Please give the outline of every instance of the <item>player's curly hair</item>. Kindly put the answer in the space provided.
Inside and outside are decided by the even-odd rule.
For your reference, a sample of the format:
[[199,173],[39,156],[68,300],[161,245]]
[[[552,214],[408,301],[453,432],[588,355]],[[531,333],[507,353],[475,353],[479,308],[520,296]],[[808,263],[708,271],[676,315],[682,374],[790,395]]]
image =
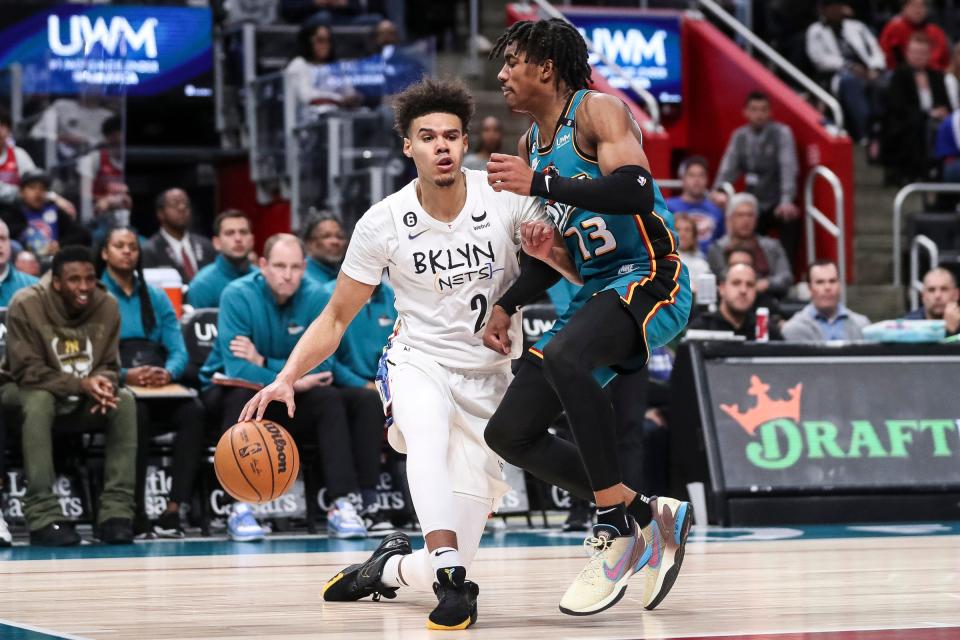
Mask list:
[[450,79],[437,79],[425,77],[393,97],[392,103],[395,114],[395,129],[401,137],[407,137],[409,127],[414,119],[430,113],[447,113],[457,116],[461,120],[462,132],[466,133],[475,109],[474,100],[465,84],[458,80]]
[[489,55],[489,59],[500,58],[511,43],[516,43],[518,55],[523,54],[525,61],[540,64],[549,59],[553,61],[556,71],[557,87],[561,80],[572,90],[586,89],[591,80],[591,68],[588,61],[588,52],[584,39],[573,25],[562,19],[553,19],[534,21],[519,21],[510,26],[498,39]]

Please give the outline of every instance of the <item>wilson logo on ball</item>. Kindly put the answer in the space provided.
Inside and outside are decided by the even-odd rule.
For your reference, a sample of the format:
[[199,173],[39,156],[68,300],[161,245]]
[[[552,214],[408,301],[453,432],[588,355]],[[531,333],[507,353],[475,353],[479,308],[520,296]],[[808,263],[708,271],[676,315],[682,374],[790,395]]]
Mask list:
[[276,447],[277,461],[277,469],[278,473],[285,473],[287,461],[285,450],[287,443],[278,426],[268,421],[264,426],[270,434]]

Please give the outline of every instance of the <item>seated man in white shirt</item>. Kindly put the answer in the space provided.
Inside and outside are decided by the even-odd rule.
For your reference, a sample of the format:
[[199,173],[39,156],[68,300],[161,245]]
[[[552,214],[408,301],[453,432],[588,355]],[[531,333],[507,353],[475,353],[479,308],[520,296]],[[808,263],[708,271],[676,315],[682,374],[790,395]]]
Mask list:
[[812,301],[783,325],[782,330],[784,340],[793,342],[847,341],[862,340],[862,331],[870,322],[866,316],[854,312],[845,307],[840,300],[841,285],[837,265],[832,260],[819,260],[810,265],[808,272],[808,280]]

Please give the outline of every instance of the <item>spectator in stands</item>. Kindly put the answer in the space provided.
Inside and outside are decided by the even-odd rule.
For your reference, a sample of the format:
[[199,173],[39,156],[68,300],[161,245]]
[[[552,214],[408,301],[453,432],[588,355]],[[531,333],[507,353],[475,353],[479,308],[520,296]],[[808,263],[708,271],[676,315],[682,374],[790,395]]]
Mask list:
[[55,100],[42,114],[40,119],[30,132],[30,137],[57,141],[57,155],[60,160],[72,160],[85,153],[103,141],[102,124],[115,113],[105,106],[103,98],[94,92],[81,92],[78,99],[62,98]]
[[954,110],[952,114],[943,120],[938,127],[934,145],[934,156],[939,164],[940,179],[945,182],[960,182],[960,131],[960,110]]
[[697,238],[700,251],[705,252],[709,250],[710,244],[724,235],[724,219],[723,210],[709,198],[709,164],[703,156],[692,156],[681,163],[678,171],[682,186],[681,194],[666,200],[667,208],[674,214],[682,213],[690,217],[695,224],[698,233]]
[[187,302],[195,308],[218,307],[221,294],[229,283],[256,270],[249,257],[254,245],[254,237],[250,220],[244,212],[234,209],[220,212],[214,221],[214,230],[213,245],[218,254],[214,262],[201,269],[191,282],[187,295]]
[[309,217],[303,228],[301,236],[306,246],[309,257],[307,261],[306,276],[319,284],[324,284],[336,279],[347,248],[347,239],[339,218],[330,212],[320,212]]
[[691,283],[696,283],[699,276],[711,273],[711,269],[698,242],[698,220],[688,213],[675,213],[674,218],[674,226],[678,236],[679,254],[682,261],[688,268]]
[[375,34],[375,46],[383,66],[385,82],[380,98],[398,93],[410,85],[420,80],[426,71],[424,65],[417,57],[406,52],[401,47],[401,38],[396,24],[391,20],[383,19],[376,25]]
[[[105,197],[122,192],[129,193],[125,180],[125,158],[123,121],[120,116],[115,115],[106,119],[102,126],[103,142],[95,149],[81,158],[77,164],[77,170],[82,178],[81,194],[83,219],[87,220],[93,212],[95,204]],[[129,208],[127,220],[121,221],[116,226],[126,226],[129,222]],[[102,241],[102,232],[98,240]]]
[[38,277],[41,275],[41,265],[36,255],[30,249],[25,249],[18,252],[14,261],[15,268],[20,272],[27,275]]
[[[218,335],[213,349],[201,372],[207,406],[219,406],[224,430],[235,422],[245,404],[256,392],[251,389],[270,383],[282,367],[303,331],[319,314],[329,299],[321,285],[305,277],[305,248],[300,239],[288,234],[276,234],[267,240],[259,263],[260,271],[237,280],[227,286],[222,296],[218,321]],[[371,496],[378,478],[383,426],[382,412],[378,412],[376,421],[350,423],[342,394],[334,386],[333,362],[326,362],[294,384],[298,409],[292,421],[280,405],[273,405],[266,415],[289,426],[298,443],[311,437],[318,443],[326,482],[327,496],[332,507],[328,515],[328,529],[339,537],[363,537],[367,529],[347,496],[352,493]],[[261,539],[263,531],[246,505],[235,505],[227,527],[234,540]],[[219,381],[216,373],[240,382]]]
[[879,43],[885,55],[887,68],[892,70],[905,62],[908,42],[913,34],[920,33],[927,37],[931,46],[929,67],[940,72],[945,71],[950,62],[950,49],[946,34],[940,27],[928,20],[928,11],[927,0],[902,0],[902,7],[900,13],[887,22],[880,34]]
[[900,65],[893,73],[889,83],[883,127],[883,158],[889,172],[887,181],[896,184],[904,184],[929,177],[931,165],[930,141],[933,136],[933,130],[949,113],[949,103],[942,73],[928,67],[930,56],[930,45],[928,37],[922,33],[914,33],[910,37],[905,54],[905,63]]
[[486,165],[492,153],[499,153],[502,147],[503,137],[503,128],[501,120],[494,116],[487,116],[482,120],[475,150],[465,156],[463,162],[463,166],[470,169],[486,171]]
[[137,434],[135,400],[129,391],[120,387],[118,343],[121,322],[116,300],[97,281],[91,250],[78,246],[65,246],[54,258],[50,274],[15,297],[7,313],[7,350],[4,370],[16,384],[23,416],[22,447],[26,480],[25,515],[30,531],[30,544],[59,546],[80,544],[80,540],[71,523],[66,522],[52,487],[55,477],[53,458],[54,423],[71,429],[106,430],[103,491],[98,512],[97,538],[109,544],[130,543],[133,537],[135,466]]
[[144,268],[159,267],[174,267],[180,274],[184,283],[189,283],[200,269],[214,261],[216,253],[209,239],[189,232],[192,215],[191,201],[186,192],[178,188],[171,188],[161,193],[156,200],[156,213],[161,229],[151,237],[148,243],[143,249],[143,264]]
[[107,185],[107,190],[105,194],[97,198],[93,203],[93,214],[92,219],[88,224],[95,245],[101,244],[107,232],[114,227],[129,226],[133,203],[129,188],[124,182],[112,182]]
[[[147,285],[143,277],[139,236],[133,228],[117,227],[107,234],[99,255],[98,271],[107,290],[118,301],[121,319],[119,349],[121,366],[120,381],[130,387],[159,388],[179,380],[187,364],[188,356],[181,329],[171,302],[161,289]],[[144,500],[148,456],[151,437],[175,430],[176,436],[173,459],[173,480],[166,508],[153,530],[156,534],[166,537],[181,537],[183,533],[180,523],[179,506],[190,499],[203,447],[205,425],[203,407],[196,398],[175,397],[157,398],[138,398],[136,402],[138,441],[136,488],[137,521],[135,528],[138,532],[148,532]]]
[[922,319],[931,320],[944,320],[947,336],[957,335],[960,331],[960,293],[955,275],[949,270],[942,267],[937,267],[927,272],[923,279],[923,288],[921,294],[921,307],[905,315],[904,319],[918,320]]
[[951,50],[951,60],[949,65],[944,74],[945,89],[946,89],[951,110],[954,111],[960,109],[960,43],[956,43]]
[[18,291],[37,282],[37,278],[17,270],[11,262],[12,253],[10,234],[6,223],[0,220],[0,308],[8,307],[14,294]]
[[769,98],[764,93],[756,91],[748,95],[744,109],[747,124],[734,131],[726,149],[717,174],[713,199],[721,206],[726,206],[727,196],[718,186],[724,182],[731,183],[743,175],[747,192],[756,196],[759,202],[758,231],[763,234],[776,227],[780,229],[780,239],[790,258],[795,254],[799,240],[799,208],[795,205],[797,183],[798,163],[794,139],[790,127],[772,120]]
[[353,88],[349,80],[335,63],[337,59],[334,47],[332,31],[326,24],[318,24],[311,22],[303,26],[298,34],[298,55],[290,61],[285,70],[287,82],[291,82],[298,104],[306,110],[299,118],[302,120],[320,113],[338,108],[358,106],[362,98]]
[[811,301],[784,324],[782,333],[785,340],[797,342],[846,341],[862,340],[862,329],[871,323],[868,318],[849,309],[840,301],[841,287],[838,268],[835,262],[828,260],[818,260],[808,267],[808,279]]
[[[755,269],[753,251],[733,245],[724,251],[725,269],[729,270],[732,267],[736,265],[747,265]],[[779,299],[770,294],[769,290],[762,292],[757,292],[755,304],[756,307],[765,307],[769,309],[771,318],[779,323],[782,319]]]
[[749,250],[735,245],[728,247],[724,254],[724,264],[727,269],[738,264],[745,264],[754,268],[754,260],[753,253]]
[[281,0],[281,13],[285,20],[292,23],[301,23],[306,20],[312,23],[319,23],[331,25],[375,26],[382,18],[381,14],[370,12],[370,0]]
[[841,102],[851,135],[856,140],[864,144],[870,139],[876,89],[876,83],[886,66],[883,52],[873,34],[864,23],[849,17],[853,13],[845,2],[836,0],[824,0],[821,4],[821,20],[810,25],[806,34],[806,51],[817,72]]
[[20,147],[15,145],[11,136],[13,124],[9,112],[4,108],[0,106],[0,201],[10,201],[16,198],[20,181],[20,176],[24,173],[35,169],[36,165],[27,151]]
[[23,247],[31,250],[38,256],[47,258],[55,254],[62,245],[73,244],[90,245],[90,235],[70,214],[48,198],[50,179],[48,174],[38,169],[24,173],[21,177],[19,196],[14,202],[0,209],[0,218],[7,223],[11,238],[17,240]]
[[[718,312],[701,314],[688,325],[690,329],[718,331],[729,331],[748,340],[754,340],[756,336],[756,315],[757,275],[753,268],[744,264],[738,264],[724,271],[719,279],[718,290],[720,301]],[[768,328],[769,340],[781,340],[782,338],[776,323],[770,321]]]
[[782,245],[775,240],[757,234],[758,201],[753,195],[746,193],[739,193],[728,201],[726,211],[726,235],[713,244],[708,254],[708,261],[714,273],[721,273],[725,267],[725,251],[732,247],[748,250],[753,257],[753,266],[758,277],[756,288],[759,293],[769,292],[774,297],[783,297],[794,282],[790,264]]

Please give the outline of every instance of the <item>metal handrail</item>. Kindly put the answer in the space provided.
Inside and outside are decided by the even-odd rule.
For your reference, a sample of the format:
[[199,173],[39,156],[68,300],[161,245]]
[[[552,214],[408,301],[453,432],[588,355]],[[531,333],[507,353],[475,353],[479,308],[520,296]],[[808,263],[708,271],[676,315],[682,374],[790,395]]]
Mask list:
[[[661,130],[661,117],[659,104],[654,96],[605,55],[600,49],[595,47],[589,37],[583,36],[588,49],[596,55],[604,65],[628,83],[633,91],[643,100],[655,131]],[[574,24],[549,2],[545,0],[532,0],[537,6],[551,17],[561,19],[571,24]]]
[[843,131],[844,126],[843,113],[838,100],[812,80],[749,29],[738,21],[726,11],[714,0],[698,0],[698,5],[710,13],[761,53],[795,81],[815,96],[831,110],[838,133]]
[[914,183],[905,186],[896,194],[893,205],[893,243],[893,273],[892,284],[897,287],[902,286],[902,240],[901,236],[902,226],[903,205],[907,197],[915,193],[960,193],[960,184],[938,183]]
[[[820,226],[837,240],[837,260],[838,272],[841,290],[841,302],[846,302],[846,253],[845,232],[843,220],[844,212],[844,197],[842,184],[839,178],[833,171],[822,165],[817,165],[811,169],[806,178],[804,186],[806,247],[808,265],[814,262],[816,258],[815,245],[814,222]],[[829,220],[814,204],[814,197],[813,188],[818,176],[826,180],[834,192],[836,222]]]
[[916,310],[919,306],[920,293],[923,288],[923,283],[919,273],[919,248],[922,247],[929,253],[931,269],[937,267],[939,263],[939,249],[932,239],[922,234],[912,237],[910,252],[910,272],[909,295],[911,311]]
[[15,62],[9,66],[11,81],[11,88],[10,111],[11,122],[15,130],[18,125],[23,118],[23,88],[22,84],[23,76],[23,69],[22,64]]

